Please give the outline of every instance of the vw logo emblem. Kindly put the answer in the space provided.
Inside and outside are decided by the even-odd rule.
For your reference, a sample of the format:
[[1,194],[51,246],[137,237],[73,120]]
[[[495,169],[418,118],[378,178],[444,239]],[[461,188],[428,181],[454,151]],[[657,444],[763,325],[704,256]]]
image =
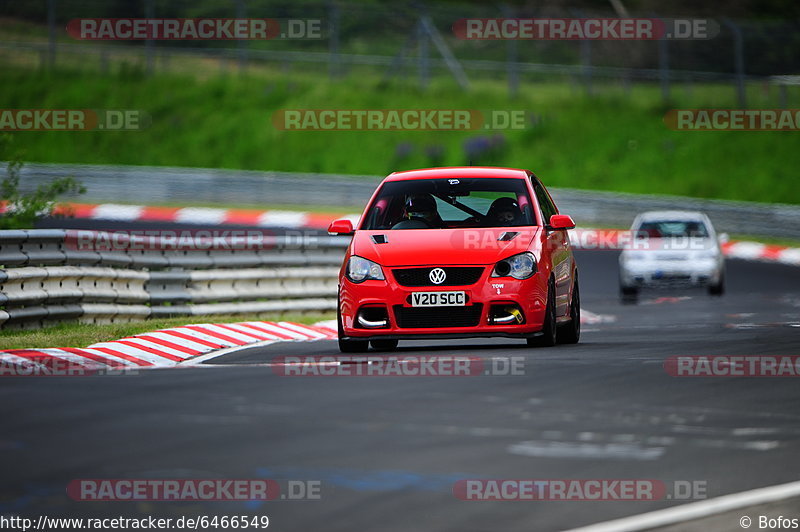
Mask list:
[[446,272],[441,268],[433,268],[429,273],[429,278],[432,283],[438,285],[442,283],[446,280]]

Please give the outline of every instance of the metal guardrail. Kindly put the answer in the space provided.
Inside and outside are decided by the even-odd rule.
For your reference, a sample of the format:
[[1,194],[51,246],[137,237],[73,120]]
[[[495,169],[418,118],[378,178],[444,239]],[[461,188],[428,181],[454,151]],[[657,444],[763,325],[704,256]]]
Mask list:
[[323,237],[301,241],[275,236],[268,249],[239,251],[170,249],[110,251],[78,249],[70,230],[25,230],[21,231],[0,231],[0,311],[0,328],[35,328],[67,320],[94,323],[141,320],[153,317],[242,313],[322,311],[335,309],[338,272],[344,249],[349,243],[348,237]]
[[[117,201],[121,197],[132,203],[197,202],[251,205],[258,201],[264,204],[310,204],[352,207],[355,212],[361,210],[381,178],[377,176],[363,176],[278,172],[268,172],[168,167],[28,164],[22,168],[21,181],[23,190],[32,190],[38,185],[59,176],[72,175],[81,180],[87,188],[86,198],[96,201]],[[699,210],[707,213],[719,231],[744,235],[757,235],[800,239],[800,206],[795,205],[699,199],[677,196],[662,196],[605,192],[549,187],[561,211],[572,215],[579,226],[628,227],[638,212],[664,209]]]

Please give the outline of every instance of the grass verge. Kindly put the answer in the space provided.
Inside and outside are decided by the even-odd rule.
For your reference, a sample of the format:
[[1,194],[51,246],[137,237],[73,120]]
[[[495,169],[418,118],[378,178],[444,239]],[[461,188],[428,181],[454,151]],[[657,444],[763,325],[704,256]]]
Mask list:
[[[662,121],[668,108],[738,107],[732,86],[725,84],[674,85],[671,102],[663,104],[658,84],[637,84],[626,90],[621,84],[597,83],[595,95],[587,95],[581,87],[559,82],[524,83],[517,97],[510,97],[504,80],[474,79],[470,92],[463,91],[447,78],[434,77],[427,90],[421,90],[409,79],[384,80],[373,72],[331,81],[324,73],[286,72],[264,65],[243,76],[207,71],[207,76],[165,73],[147,77],[140,69],[116,67],[105,73],[78,67],[47,72],[8,64],[0,81],[0,92],[6,108],[62,109],[67,108],[140,109],[152,117],[152,125],[141,131],[19,132],[13,135],[26,160],[45,162],[156,165],[377,175],[397,170],[430,166],[493,165],[530,168],[549,186],[769,202],[800,203],[800,187],[795,186],[794,168],[800,167],[800,154],[792,132],[702,131],[672,131]],[[523,110],[532,118],[525,129],[454,131],[284,131],[271,122],[277,111],[284,109],[387,109],[473,109],[485,112]],[[750,90],[748,104],[752,108],[777,108],[777,91]],[[797,91],[789,92],[789,107],[796,103]],[[250,204],[269,203],[270,197],[258,197]]]

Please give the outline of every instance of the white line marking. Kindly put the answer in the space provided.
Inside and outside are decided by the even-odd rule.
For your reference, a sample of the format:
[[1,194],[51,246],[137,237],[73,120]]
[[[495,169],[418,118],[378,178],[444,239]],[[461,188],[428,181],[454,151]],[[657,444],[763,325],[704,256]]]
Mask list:
[[[197,356],[179,364],[179,366],[192,366],[201,365],[205,362],[221,356],[236,352],[242,350],[251,348],[267,346],[277,342],[274,340],[267,340],[264,341],[252,343],[245,346],[237,346],[213,351],[206,354]],[[252,366],[249,364],[247,365],[237,365],[241,367],[247,367]],[[225,366],[238,366],[235,364],[229,364]]]
[[679,506],[650,512],[619,519],[594,524],[569,530],[568,532],[633,532],[662,527],[695,519],[699,519],[729,511],[800,496],[800,480],[789,483],[755,489],[696,502],[684,504]]
[[506,448],[509,453],[523,456],[586,459],[648,460],[655,460],[663,454],[665,449],[661,447],[643,447],[637,444],[612,443],[598,444],[582,442],[540,441],[531,440],[513,444]]

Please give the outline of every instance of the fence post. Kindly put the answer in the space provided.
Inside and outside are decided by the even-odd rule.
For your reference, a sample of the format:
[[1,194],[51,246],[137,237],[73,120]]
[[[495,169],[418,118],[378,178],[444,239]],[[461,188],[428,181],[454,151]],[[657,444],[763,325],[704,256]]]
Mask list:
[[[518,56],[518,41],[514,39],[507,40],[507,67],[508,85],[509,97],[516,97],[519,85]],[[503,16],[507,18],[513,18],[515,14],[512,8],[504,4],[501,8]]]
[[670,81],[669,64],[668,41],[664,36],[658,42],[659,74],[662,95],[662,99],[666,104],[670,98]]
[[338,6],[334,0],[328,1],[328,21],[329,43],[329,60],[328,64],[329,76],[332,80],[338,78],[340,73],[339,65],[340,59],[339,55],[340,33],[340,14]]
[[428,86],[429,78],[430,59],[429,56],[429,37],[423,25],[422,19],[420,19],[417,24],[418,58],[418,72],[420,88],[424,89]]
[[[148,75],[152,74],[154,71],[154,55],[155,41],[151,38],[145,41],[146,71]],[[155,18],[154,9],[154,0],[145,0],[145,18],[150,19]]]
[[56,57],[56,0],[48,0],[47,5],[48,12],[47,16],[49,31],[49,46],[48,65],[51,69],[55,67]]
[[[591,39],[582,39],[580,42],[581,70],[586,92],[590,96],[592,93],[592,73],[591,58],[592,54],[591,45]],[[577,18],[585,18],[584,13],[580,10],[571,10],[572,15]]]
[[[244,74],[246,72],[248,59],[248,41],[240,39],[237,42],[238,65],[240,74]],[[236,0],[236,16],[239,20],[246,18],[246,7],[245,0]]]
[[746,100],[744,64],[744,57],[743,53],[744,43],[743,34],[740,27],[728,18],[724,18],[723,23],[729,27],[733,31],[734,41],[735,65],[737,98],[741,108],[746,107]]

